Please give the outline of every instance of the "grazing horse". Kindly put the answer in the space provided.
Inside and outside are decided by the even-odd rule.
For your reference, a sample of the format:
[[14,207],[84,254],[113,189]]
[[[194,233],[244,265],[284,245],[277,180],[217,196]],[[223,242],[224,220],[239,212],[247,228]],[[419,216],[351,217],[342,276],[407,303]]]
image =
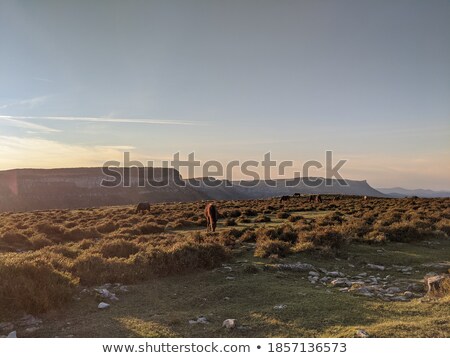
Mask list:
[[147,202],[142,202],[138,204],[136,209],[136,213],[142,212],[143,214],[146,211],[150,212],[150,204]]
[[211,203],[210,203],[206,205],[205,211],[205,215],[207,222],[207,231],[210,231],[215,232],[217,222],[218,218],[218,211],[215,205]]
[[301,197],[301,194],[299,193],[294,193],[292,197],[299,198]]
[[290,197],[288,196],[281,196],[280,198],[280,202],[286,201],[290,199]]
[[322,203],[322,201],[321,194],[320,196],[319,194],[315,196],[315,202],[318,203]]
[[309,202],[313,202],[314,200],[314,196],[313,195],[309,195]]

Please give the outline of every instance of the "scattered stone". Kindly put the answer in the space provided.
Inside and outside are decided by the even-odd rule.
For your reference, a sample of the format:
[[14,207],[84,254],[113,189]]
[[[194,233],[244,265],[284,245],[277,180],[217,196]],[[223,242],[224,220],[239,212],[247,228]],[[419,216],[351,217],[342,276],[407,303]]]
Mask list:
[[14,324],[10,322],[0,322],[0,332],[9,332],[13,330],[14,328]]
[[193,320],[189,320],[189,324],[209,324],[209,323],[206,317],[204,316],[199,316],[197,319]]
[[327,272],[327,276],[334,277],[344,277],[346,276],[342,273],[338,271],[334,271],[330,272]]
[[119,291],[124,292],[128,292],[129,290],[127,286],[120,286],[119,289]]
[[324,283],[326,283],[332,280],[331,279],[331,278],[326,276],[320,279],[320,281]]
[[32,326],[34,327],[29,327],[25,329],[25,332],[28,333],[32,333],[38,330],[40,328],[36,326]]
[[357,330],[356,331],[355,336],[359,338],[368,338],[371,336],[363,329],[359,329]]
[[366,266],[371,269],[376,270],[384,271],[385,269],[385,267],[381,265],[369,264],[366,265]]
[[421,266],[425,267],[429,267],[439,269],[450,269],[450,262],[439,262],[437,263],[432,263],[422,264]]
[[236,328],[237,324],[237,320],[235,319],[227,319],[223,322],[222,326],[228,329],[232,329]]
[[227,276],[226,279],[227,280],[235,280],[235,277],[231,276]]
[[8,338],[17,338],[17,332],[15,331],[13,331],[9,333],[7,337]]
[[346,287],[351,286],[351,282],[348,279],[344,278],[338,278],[332,281],[331,280],[331,285],[335,287]]
[[424,288],[423,285],[415,283],[414,283],[407,285],[407,291],[418,292],[423,292]]
[[401,292],[401,289],[398,287],[393,286],[395,287],[390,287],[387,289],[387,293],[394,294]]
[[110,306],[110,304],[104,302],[100,302],[98,306],[99,309],[108,309]]
[[405,291],[403,294],[405,297],[409,299],[414,298],[415,294],[410,291]]
[[280,310],[284,309],[288,306],[284,304],[280,304],[275,306],[274,305],[273,309]]
[[317,276],[318,278],[319,274],[319,273],[315,271],[310,271],[308,274],[311,276]]
[[19,326],[29,326],[38,325],[42,323],[42,320],[34,317],[35,316],[30,315],[26,315],[20,319],[18,323]]
[[306,263],[296,262],[298,263],[286,264],[279,264],[276,266],[279,270],[294,271],[309,271],[316,270],[314,266],[310,264]]

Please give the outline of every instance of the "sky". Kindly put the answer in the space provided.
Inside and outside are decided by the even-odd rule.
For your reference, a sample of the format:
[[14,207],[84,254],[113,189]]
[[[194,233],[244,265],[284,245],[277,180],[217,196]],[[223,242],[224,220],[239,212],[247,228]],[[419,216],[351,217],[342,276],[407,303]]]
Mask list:
[[[307,160],[325,161],[325,151],[332,150],[334,161],[347,160],[340,173],[345,178],[368,181],[374,187],[424,188],[450,190],[450,0],[163,0],[159,1],[65,0],[18,1],[0,0],[0,169],[99,166],[110,160],[123,161],[123,151],[131,152],[131,159],[156,162],[171,159],[177,151],[182,159],[192,152],[199,161],[216,160],[225,165],[234,160],[261,160],[268,151],[274,160],[293,160],[298,171]],[[233,179],[246,178],[237,172]],[[325,174],[319,170],[310,174]]]

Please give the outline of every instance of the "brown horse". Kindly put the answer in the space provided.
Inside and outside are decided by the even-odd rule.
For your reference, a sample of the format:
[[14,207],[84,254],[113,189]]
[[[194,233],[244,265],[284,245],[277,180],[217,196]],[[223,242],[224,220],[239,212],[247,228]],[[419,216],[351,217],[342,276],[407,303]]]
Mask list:
[[318,203],[322,203],[322,200],[321,195],[316,195],[315,198],[315,202]]
[[207,231],[210,231],[215,232],[217,222],[218,218],[218,211],[215,205],[211,203],[210,203],[206,205],[205,211],[205,215],[207,222]]
[[286,201],[290,199],[290,197],[288,196],[281,196],[280,198],[280,202]]
[[143,214],[146,211],[150,212],[150,204],[146,202],[142,202],[138,204],[136,209],[136,213],[142,212]]

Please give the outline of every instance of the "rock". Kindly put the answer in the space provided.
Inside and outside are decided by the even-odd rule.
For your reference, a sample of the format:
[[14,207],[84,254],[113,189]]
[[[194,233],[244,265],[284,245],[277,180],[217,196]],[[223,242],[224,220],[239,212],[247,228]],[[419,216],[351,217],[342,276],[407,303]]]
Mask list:
[[296,262],[298,263],[288,264],[279,264],[276,266],[279,270],[294,271],[309,271],[316,270],[314,266],[310,264],[306,263]]
[[331,285],[335,287],[346,287],[351,286],[351,282],[348,279],[344,278],[338,278],[332,281],[331,280]]
[[19,326],[27,326],[38,325],[42,323],[42,320],[34,317],[35,316],[30,315],[26,315],[20,319],[18,323]]
[[439,269],[450,269],[450,263],[444,262],[437,262],[439,263],[434,263],[422,264],[421,266],[425,267],[429,267]]
[[14,328],[14,324],[10,322],[0,322],[0,332],[9,332],[13,330]]
[[319,277],[319,273],[315,271],[311,271],[307,274],[309,274],[309,276],[315,276]]
[[334,271],[330,272],[327,272],[327,276],[334,277],[342,277],[346,276],[342,273],[338,271]]
[[387,293],[394,294],[401,292],[401,289],[398,287],[392,286],[394,287],[390,287],[387,289]]
[[39,329],[39,327],[35,326],[31,327],[29,327],[25,329],[25,332],[28,333],[32,333]]
[[407,297],[403,296],[394,296],[396,297],[391,297],[390,299],[391,301],[404,302],[409,301],[409,299]]
[[274,305],[273,309],[280,310],[284,309],[288,306],[284,304],[280,304],[275,306]]
[[8,338],[17,338],[17,332],[15,331],[13,331],[9,333],[7,337]]
[[189,324],[209,324],[209,323],[206,317],[204,316],[199,316],[197,319],[193,320],[189,320]]
[[228,329],[232,329],[236,328],[237,324],[237,320],[235,319],[227,319],[223,322],[222,326]]
[[331,281],[331,278],[326,276],[320,279],[320,281],[324,283]]
[[366,265],[366,266],[371,269],[373,270],[377,270],[384,271],[385,269],[385,267],[381,265],[369,264]]
[[99,309],[108,309],[110,306],[110,304],[104,302],[100,302],[98,306]]
[[226,297],[228,296],[224,297],[224,300],[230,300],[230,297]]
[[356,337],[361,338],[368,338],[371,336],[363,329],[358,329],[357,331],[356,329],[355,335]]
[[119,291],[124,292],[128,292],[129,290],[127,286],[120,286],[119,289]]
[[424,291],[424,289],[423,285],[415,283],[414,283],[407,285],[407,291],[417,292],[419,293]]
[[410,291],[405,291],[403,294],[405,297],[409,299],[414,298],[415,294]]
[[235,277],[231,276],[227,276],[226,279],[227,280],[235,280]]

